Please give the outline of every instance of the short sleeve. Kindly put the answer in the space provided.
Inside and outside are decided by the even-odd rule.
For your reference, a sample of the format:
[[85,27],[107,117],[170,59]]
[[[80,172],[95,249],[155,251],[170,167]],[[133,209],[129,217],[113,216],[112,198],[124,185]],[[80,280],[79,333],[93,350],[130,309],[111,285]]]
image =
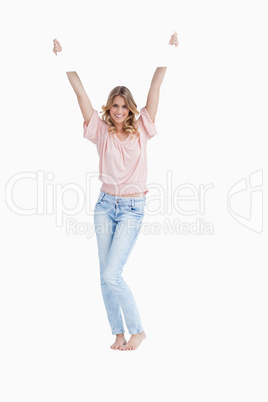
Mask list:
[[85,121],[84,120],[83,127],[83,137],[89,140],[95,144],[98,142],[103,132],[106,128],[107,124],[99,117],[98,112],[98,111],[94,109],[94,111],[92,115],[88,124],[87,126]]
[[156,126],[154,122],[151,119],[150,115],[149,115],[147,110],[146,107],[143,107],[140,111],[140,115],[138,119],[139,123],[141,125],[146,138],[146,140],[148,140],[155,136],[157,133]]

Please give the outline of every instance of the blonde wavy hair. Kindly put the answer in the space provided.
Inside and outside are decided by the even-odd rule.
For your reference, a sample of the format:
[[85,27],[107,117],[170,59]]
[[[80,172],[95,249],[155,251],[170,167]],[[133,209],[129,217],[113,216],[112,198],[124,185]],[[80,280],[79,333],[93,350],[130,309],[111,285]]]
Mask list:
[[109,111],[112,105],[114,97],[119,95],[125,99],[126,105],[129,110],[129,114],[124,122],[123,131],[128,133],[132,138],[134,134],[139,137],[138,124],[135,116],[139,114],[137,109],[137,105],[134,100],[133,96],[128,88],[124,86],[117,86],[109,93],[106,105],[102,105],[102,111],[99,113],[103,113],[102,118],[108,125],[108,131],[111,135],[115,134],[116,130],[117,130],[115,125],[110,115]]

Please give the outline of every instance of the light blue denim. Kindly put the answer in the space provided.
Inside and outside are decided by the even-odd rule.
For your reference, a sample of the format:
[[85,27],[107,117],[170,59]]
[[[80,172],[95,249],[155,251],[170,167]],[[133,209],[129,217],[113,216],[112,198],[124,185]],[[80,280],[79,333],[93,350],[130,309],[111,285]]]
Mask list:
[[94,209],[94,226],[97,239],[100,273],[101,290],[111,330],[113,335],[125,332],[122,316],[123,313],[128,332],[131,334],[136,334],[143,331],[143,327],[134,297],[131,291],[122,276],[123,268],[126,263],[140,232],[142,222],[144,215],[144,208],[146,204],[146,196],[140,197],[120,197],[111,195],[100,190],[100,193]]

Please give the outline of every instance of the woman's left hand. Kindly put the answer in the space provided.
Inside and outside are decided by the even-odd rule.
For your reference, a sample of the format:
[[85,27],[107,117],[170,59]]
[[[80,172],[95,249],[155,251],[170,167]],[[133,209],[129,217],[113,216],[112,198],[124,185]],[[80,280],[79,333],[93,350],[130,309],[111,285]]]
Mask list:
[[172,45],[176,45],[174,46],[177,47],[179,43],[178,41],[177,34],[175,31],[174,32],[170,39],[168,44]]

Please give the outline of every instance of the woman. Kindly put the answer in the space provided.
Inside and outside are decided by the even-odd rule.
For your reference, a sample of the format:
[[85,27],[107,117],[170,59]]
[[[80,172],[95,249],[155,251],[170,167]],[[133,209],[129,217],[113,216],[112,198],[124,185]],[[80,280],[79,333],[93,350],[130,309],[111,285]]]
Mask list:
[[[132,292],[122,277],[123,268],[133,248],[139,234],[144,214],[144,208],[148,191],[146,187],[147,171],[146,148],[147,141],[156,134],[155,119],[159,98],[159,92],[167,67],[157,67],[153,77],[147,99],[146,106],[141,109],[138,120],[134,117],[139,114],[137,106],[129,89],[123,86],[118,86],[110,92],[106,105],[102,106],[103,114],[102,118],[98,117],[98,112],[93,107],[76,72],[67,72],[68,78],[77,96],[78,101],[84,120],[83,127],[84,137],[96,145],[100,160],[99,164],[100,172],[99,179],[103,182],[94,210],[94,223],[97,240],[100,269],[100,278],[102,295],[112,333],[116,338],[111,348],[117,350],[135,350],[146,337],[138,310]],[[125,338],[122,312],[130,335],[128,343]],[[177,33],[174,32],[168,44],[178,46]],[[63,50],[57,39],[54,39],[54,54]]]

